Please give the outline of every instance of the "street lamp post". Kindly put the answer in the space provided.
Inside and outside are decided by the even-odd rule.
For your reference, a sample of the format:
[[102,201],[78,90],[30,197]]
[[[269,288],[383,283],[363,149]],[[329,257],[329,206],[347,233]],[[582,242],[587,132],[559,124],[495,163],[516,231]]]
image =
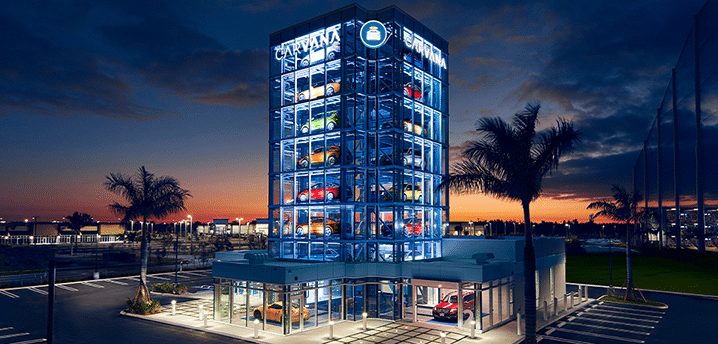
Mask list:
[[192,233],[193,217],[191,215],[187,215],[187,216],[190,220],[189,225],[190,225],[189,230],[189,234],[191,237]]
[[175,232],[174,230],[175,238],[175,286],[179,285],[178,284],[178,242],[179,234],[175,225]]

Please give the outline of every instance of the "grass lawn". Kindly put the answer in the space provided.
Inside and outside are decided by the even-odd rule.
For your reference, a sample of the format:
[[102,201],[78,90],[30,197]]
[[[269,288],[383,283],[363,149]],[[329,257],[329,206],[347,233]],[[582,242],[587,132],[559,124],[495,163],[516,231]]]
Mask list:
[[[691,253],[671,256],[671,252],[663,252],[659,254],[636,254],[632,255],[634,280],[638,288],[698,294],[718,295],[718,270],[711,262],[716,258],[712,255],[705,257],[698,256]],[[567,282],[605,285],[609,285],[609,254],[585,254],[583,255],[567,255],[566,274]],[[612,254],[613,285],[618,288],[626,281],[626,266],[625,251]]]

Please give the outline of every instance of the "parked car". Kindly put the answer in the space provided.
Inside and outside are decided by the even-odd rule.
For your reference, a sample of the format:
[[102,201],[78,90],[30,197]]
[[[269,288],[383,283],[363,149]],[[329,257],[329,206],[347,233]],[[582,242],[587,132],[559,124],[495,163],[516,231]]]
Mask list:
[[422,228],[423,228],[420,220],[414,218],[410,218],[406,220],[403,228],[404,234],[404,236],[420,236],[422,233]]
[[[334,249],[327,247],[325,251],[323,247],[314,246],[311,250],[310,257],[318,257],[323,256],[324,260],[333,261],[339,259],[339,253]],[[305,253],[298,254],[297,259],[307,259],[306,251]]]
[[394,200],[400,199],[405,202],[408,200],[422,202],[423,199],[422,194],[421,187],[418,185],[407,183],[405,183],[401,191],[397,191],[393,189],[380,192],[384,200]]
[[421,90],[417,87],[416,87],[411,83],[406,83],[404,86],[404,90],[403,92],[404,96],[411,97],[412,97],[418,100],[421,100],[422,96],[422,94]]
[[424,161],[423,156],[421,150],[416,150],[412,148],[408,148],[404,150],[402,158],[403,158],[403,162],[404,166],[412,166],[416,168],[424,169],[426,165]]
[[[445,295],[441,302],[434,307],[432,313],[435,320],[452,320],[456,321],[458,317],[458,291]],[[464,292],[462,297],[463,301],[463,310],[467,310],[474,311],[474,292]]]
[[333,234],[340,234],[341,230],[340,222],[328,219],[327,219],[325,224],[325,218],[315,218],[311,220],[311,226],[306,223],[301,223],[296,226],[295,233],[300,236],[306,235],[308,230],[310,235],[323,235],[327,237]]
[[297,95],[297,101],[301,101],[309,99],[315,99],[322,96],[331,96],[340,91],[340,79],[335,80],[327,83],[326,85],[322,84],[318,84],[314,86],[310,86],[308,90],[304,90]]
[[320,183],[322,182],[313,184],[309,189],[306,189],[300,192],[297,197],[297,200],[301,202],[305,202],[309,199],[316,200],[324,200],[331,201],[335,199],[339,194],[339,185],[335,183]]
[[334,42],[333,44],[326,47],[318,47],[311,50],[311,52],[300,61],[300,67],[306,67],[310,65],[310,62],[315,63],[323,61],[327,61],[335,59],[340,53],[340,42]]
[[320,113],[313,116],[310,121],[305,123],[301,126],[300,130],[302,134],[306,134],[312,131],[325,129],[329,132],[339,126],[340,121],[337,110],[327,112],[326,121],[325,125],[325,113]]
[[322,164],[326,164],[327,166],[331,166],[337,163],[340,156],[340,149],[336,146],[327,146],[325,147],[320,147],[313,150],[310,154],[302,156],[298,161],[298,166],[305,168],[307,167]]
[[427,136],[427,132],[421,124],[417,124],[417,123],[412,124],[412,123],[410,119],[406,119],[403,121],[403,125],[402,127],[404,131],[412,132],[418,135]]
[[[269,321],[282,322],[283,306],[283,301],[279,301],[275,302],[267,307],[266,316],[266,320]],[[299,305],[293,304],[291,306],[291,318],[292,322],[299,322],[300,319],[305,320],[309,319],[310,315],[309,310],[305,308],[303,308],[300,315]],[[264,317],[262,316],[264,308],[261,306],[254,309],[253,314],[254,318],[261,321]]]

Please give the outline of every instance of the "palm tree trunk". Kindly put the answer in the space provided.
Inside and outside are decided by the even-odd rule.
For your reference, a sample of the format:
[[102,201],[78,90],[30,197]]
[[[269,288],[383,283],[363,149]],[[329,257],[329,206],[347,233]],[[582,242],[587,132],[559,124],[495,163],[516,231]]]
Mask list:
[[536,343],[536,300],[535,277],[535,254],[532,239],[532,232],[529,207],[529,202],[524,201],[522,204],[524,213],[525,233],[524,260],[524,279],[525,283],[524,287],[525,327],[525,338],[524,343],[531,344]]
[[[149,301],[149,291],[147,287],[147,279],[148,255],[148,249],[147,232],[143,226],[141,229],[142,240],[141,241],[141,254],[140,261],[141,265],[140,278],[140,284],[135,298],[137,302],[138,301],[146,302]],[[147,218],[143,218],[142,226],[147,222]]]

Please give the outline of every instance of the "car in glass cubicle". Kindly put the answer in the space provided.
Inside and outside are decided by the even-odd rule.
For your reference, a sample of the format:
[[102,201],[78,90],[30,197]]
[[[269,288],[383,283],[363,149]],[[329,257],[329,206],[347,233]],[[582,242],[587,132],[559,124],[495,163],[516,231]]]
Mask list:
[[[279,301],[280,302],[275,302],[268,306],[266,312],[266,321],[282,322],[283,310],[283,302]],[[293,304],[291,306],[291,320],[293,323],[301,320],[305,320],[309,319],[310,315],[309,310],[304,307],[300,313],[299,305]],[[263,320],[264,308],[260,306],[254,309],[253,314],[254,318],[258,320]]]
[[335,146],[327,146],[325,147],[320,147],[315,149],[309,154],[302,156],[298,161],[298,167],[306,168],[310,166],[313,166],[325,164],[326,166],[330,166],[335,165],[338,161],[340,155],[340,151],[339,147]]
[[311,50],[309,54],[303,58],[300,62],[300,67],[306,67],[313,63],[332,60],[340,55],[340,42],[335,42],[327,47],[317,47]]
[[305,202],[310,199],[315,200],[323,200],[332,201],[336,199],[339,195],[339,185],[335,183],[320,183],[322,182],[313,184],[309,189],[302,190],[298,195],[296,199],[300,202]]
[[322,81],[314,85],[309,87],[309,89],[301,92],[297,95],[297,101],[303,101],[309,99],[315,99],[322,96],[331,96],[335,94],[340,91],[341,85],[340,79],[335,79],[327,82],[325,86]]
[[[458,292],[454,292],[445,295],[441,301],[441,302],[433,307],[432,314],[435,320],[451,320],[456,321],[458,318],[458,305],[459,301]],[[464,311],[474,311],[475,299],[474,292],[464,292],[462,298],[463,304],[462,306]]]
[[301,126],[300,131],[303,134],[307,134],[311,131],[321,130],[326,128],[327,132],[333,130],[339,126],[340,121],[337,110],[327,112],[326,117],[326,123],[325,120],[325,113],[320,113],[313,116],[310,121],[305,123]]
[[304,236],[308,233],[314,236],[322,236],[328,237],[334,234],[341,234],[341,227],[339,222],[334,220],[327,219],[325,223],[325,219],[320,217],[321,218],[313,218],[310,224],[305,223],[301,223],[297,225],[295,231],[296,235],[300,236]]

